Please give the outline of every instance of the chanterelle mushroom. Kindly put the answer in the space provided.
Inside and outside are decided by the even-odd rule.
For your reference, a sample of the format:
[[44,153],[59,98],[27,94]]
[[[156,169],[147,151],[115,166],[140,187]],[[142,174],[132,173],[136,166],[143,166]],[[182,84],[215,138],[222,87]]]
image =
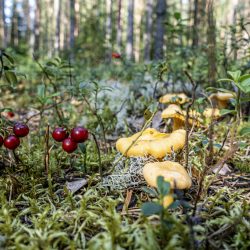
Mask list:
[[[192,183],[191,179],[186,171],[183,166],[176,162],[166,161],[162,162],[159,162],[149,163],[144,166],[143,171],[143,175],[148,185],[153,187],[157,187],[157,177],[159,176],[163,176],[165,181],[167,181],[170,183],[171,189],[185,189],[190,188]],[[163,205],[164,207],[168,207],[173,201],[173,197],[172,192],[170,194],[164,197],[163,201]]]
[[161,97],[160,96],[159,102],[162,103],[168,103],[179,104],[183,104],[187,102],[188,101],[188,97],[183,93],[174,93],[172,94],[167,94]]
[[[156,130],[152,128],[147,128],[138,139],[140,132],[133,135],[133,136],[126,138],[121,138],[117,141],[116,146],[117,150],[123,154],[130,157],[142,156],[146,156],[150,155],[156,158],[162,158],[173,151],[177,151],[183,148],[185,143],[185,137],[186,133],[184,129],[177,130],[170,134],[161,133]],[[133,145],[133,143],[136,139],[136,141]]]
[[221,109],[226,108],[230,99],[234,98],[234,95],[230,93],[227,93],[219,92],[217,93],[211,94],[209,97],[209,99],[217,105],[217,107]]
[[[161,117],[167,119],[167,118],[171,118],[173,121],[173,131],[177,130],[184,127],[185,126],[185,122],[186,112],[181,110],[181,109],[178,105],[172,104],[171,104],[162,112]],[[200,114],[197,112],[193,110],[190,110],[189,115],[188,123],[192,125],[199,126],[201,122],[200,117],[199,119]]]
[[163,176],[166,181],[169,181],[172,189],[176,188],[177,189],[183,189],[190,188],[192,183],[191,179],[183,166],[176,162],[166,161],[162,162],[147,163],[144,167],[143,170],[143,175],[145,179],[148,184],[149,185],[153,187],[157,187],[157,177],[159,176]]

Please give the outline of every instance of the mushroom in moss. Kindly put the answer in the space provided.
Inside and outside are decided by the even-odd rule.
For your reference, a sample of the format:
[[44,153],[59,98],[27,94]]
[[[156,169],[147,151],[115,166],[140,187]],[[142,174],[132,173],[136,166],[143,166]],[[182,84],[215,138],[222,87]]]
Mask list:
[[[192,184],[192,180],[183,166],[176,162],[166,161],[162,162],[147,163],[144,167],[143,170],[143,175],[148,185],[152,187],[157,187],[157,180],[158,176],[163,176],[165,181],[168,181],[172,190],[175,189],[186,189],[190,188]],[[163,204],[164,207],[168,207],[173,201],[173,197],[171,194],[164,197]]]
[[[178,106],[179,105],[171,104],[162,112],[161,117],[164,119],[170,119],[170,117],[173,121],[173,131],[177,130],[184,127],[185,126],[185,122],[186,112],[181,110],[182,109]],[[188,123],[191,125],[199,126],[201,122],[198,112],[192,110],[189,112],[189,116]]]
[[116,146],[117,150],[126,156],[131,157],[153,156],[155,158],[160,159],[164,157],[168,154],[172,152],[172,150],[177,151],[183,148],[185,144],[185,137],[186,133],[184,129],[177,130],[170,134],[161,133],[154,129],[149,128],[144,131],[137,133],[130,137],[126,138],[121,138],[117,141]]
[[210,100],[220,109],[226,108],[229,102],[229,100],[234,98],[235,96],[231,93],[227,93],[220,92],[212,94],[209,97]]
[[161,97],[160,97],[159,101],[160,103],[164,103],[167,104],[165,103],[179,104],[183,104],[189,101],[188,96],[187,98],[186,94],[182,93],[174,93],[172,94],[167,94]]

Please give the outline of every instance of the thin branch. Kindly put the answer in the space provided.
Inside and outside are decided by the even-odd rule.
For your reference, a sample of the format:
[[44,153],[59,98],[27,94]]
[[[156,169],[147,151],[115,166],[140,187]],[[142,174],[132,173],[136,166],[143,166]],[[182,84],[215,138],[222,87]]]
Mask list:
[[[58,92],[57,86],[56,86],[52,80],[49,75],[44,68],[33,54],[33,57],[35,61],[41,69],[44,74],[47,78],[52,86],[53,86],[54,92]],[[63,114],[64,113],[59,111],[61,110],[59,110],[57,105],[54,106],[59,119],[63,124],[64,119]]]
[[49,130],[50,128],[48,123],[47,126],[45,136],[44,152],[44,166],[45,172],[48,176],[49,170],[49,157],[50,159],[49,154]]
[[102,168],[101,155],[100,148],[96,137],[95,134],[91,132],[92,135],[96,145],[98,156],[99,171],[99,172],[101,179],[103,174],[102,173]]
[[89,109],[91,112],[97,119],[100,124],[102,130],[104,143],[105,145],[105,152],[108,152],[107,146],[106,133],[105,127],[103,122],[102,119],[97,112],[97,110],[93,109],[90,103],[86,97],[84,95],[83,97],[84,101],[85,101],[89,108]]
[[190,103],[188,105],[186,109],[185,127],[186,132],[185,141],[185,167],[188,168],[189,162],[189,144],[188,146],[189,138],[189,123],[188,125],[189,119],[189,113],[190,109],[193,105],[195,100],[195,93],[198,86],[198,84],[194,82],[194,81],[189,73],[185,70],[184,72],[190,81],[192,85],[192,99]]

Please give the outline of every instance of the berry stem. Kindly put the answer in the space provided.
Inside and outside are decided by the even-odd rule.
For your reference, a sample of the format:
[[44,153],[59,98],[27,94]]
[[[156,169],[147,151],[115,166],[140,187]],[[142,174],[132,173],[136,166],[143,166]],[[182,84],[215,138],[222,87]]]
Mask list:
[[92,135],[96,145],[98,156],[99,169],[99,173],[102,180],[102,170],[101,155],[100,150],[98,142],[94,133],[90,132]]
[[13,155],[17,166],[19,163],[23,164],[20,158],[17,154],[15,150],[11,151],[13,152]]
[[85,144],[81,143],[80,142],[79,147],[81,152],[83,156],[84,161],[83,166],[82,168],[81,168],[84,173],[86,174],[87,172],[87,164],[86,166],[87,160],[87,152]]
[[84,157],[84,171],[87,175],[87,150],[85,150]]
[[44,153],[44,166],[45,172],[48,176],[49,170],[49,160],[50,156],[49,151],[49,135],[50,127],[48,123],[47,126],[45,134],[45,138]]

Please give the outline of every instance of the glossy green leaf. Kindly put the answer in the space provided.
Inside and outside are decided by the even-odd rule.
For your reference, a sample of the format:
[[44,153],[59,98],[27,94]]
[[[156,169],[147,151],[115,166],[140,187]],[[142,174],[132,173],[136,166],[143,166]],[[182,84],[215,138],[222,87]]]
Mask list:
[[250,79],[250,74],[246,74],[244,75],[243,75],[239,78],[239,82],[246,81],[244,80]]
[[168,193],[169,195],[170,190],[171,186],[170,188],[170,183],[166,181],[165,181],[163,176],[158,176],[157,179],[157,187],[159,191],[159,192],[161,195],[166,196]]
[[14,60],[13,57],[12,57],[8,54],[7,53],[3,53],[3,54],[8,60],[11,64],[14,64]]
[[220,79],[216,82],[232,82],[232,79],[226,78],[222,79]]
[[250,133],[250,127],[244,127],[240,130],[239,134],[241,135],[245,135]]
[[158,195],[155,189],[147,187],[143,187],[141,188],[143,192],[147,193],[152,196],[155,197],[159,196]]
[[241,71],[237,70],[238,71],[230,71],[226,72],[229,74],[227,75],[230,75],[235,82],[238,82],[241,75]]
[[142,208],[142,213],[146,216],[148,216],[161,213],[163,209],[163,208],[160,204],[153,202],[147,202],[143,204],[141,210]]
[[245,93],[250,93],[250,78],[247,78],[243,80],[236,85],[241,89],[239,90],[243,91]]
[[181,204],[179,200],[174,201],[171,205],[170,203],[170,206],[167,208],[174,209],[175,209],[181,205],[179,204]]
[[8,83],[13,85],[17,84],[17,78],[14,72],[10,71],[5,71],[5,77]]

